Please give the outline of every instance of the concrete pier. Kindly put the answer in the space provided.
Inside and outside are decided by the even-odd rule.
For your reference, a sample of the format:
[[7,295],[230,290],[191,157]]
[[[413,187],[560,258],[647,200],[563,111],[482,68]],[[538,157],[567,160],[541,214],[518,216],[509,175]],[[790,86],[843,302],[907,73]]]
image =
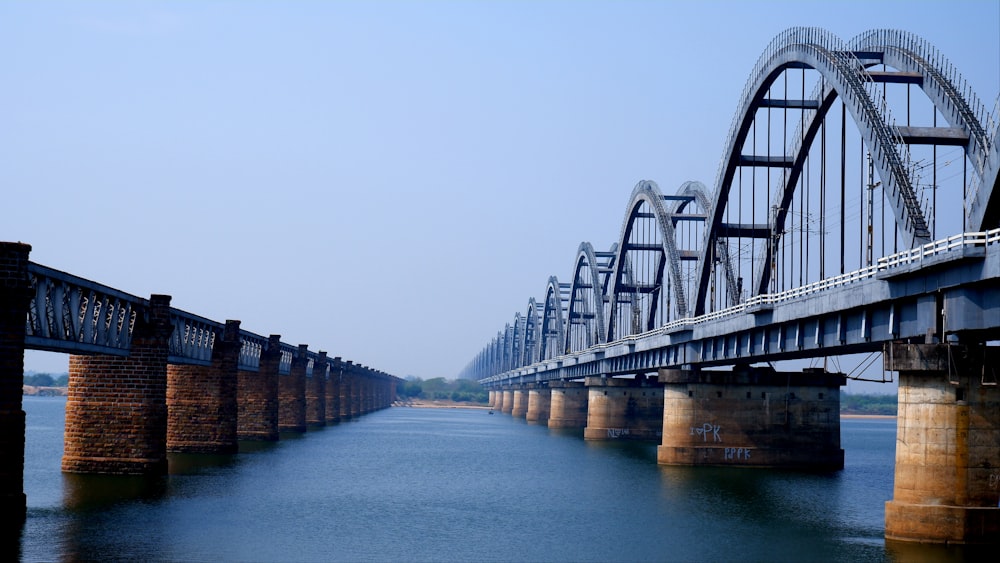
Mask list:
[[514,391],[512,387],[506,385],[502,392],[503,396],[503,400],[502,405],[500,409],[502,413],[508,414],[512,414],[513,409],[514,405]]
[[769,369],[743,368],[731,372],[709,371],[659,370],[659,380],[664,386],[663,441],[657,451],[658,463],[669,465],[733,465],[822,469],[842,469],[844,458],[840,443],[840,388],[846,381],[842,374],[806,372],[775,372]]
[[147,475],[165,474],[167,470],[167,362],[169,350],[169,339],[173,329],[169,315],[170,296],[152,295],[148,314],[137,314],[130,355],[126,357],[106,355],[71,355],[69,359],[69,387],[66,409],[62,470],[71,473],[125,474]]
[[529,384],[528,406],[525,420],[529,423],[547,424],[550,416],[551,396],[551,390],[542,384]]
[[897,432],[893,498],[885,504],[885,535],[887,539],[905,541],[966,544],[975,543],[996,543],[1000,533],[1000,392],[997,379],[1000,369],[1000,348],[979,346],[892,343],[884,358],[886,369],[899,372]]
[[657,380],[640,375],[633,378],[618,378],[595,376],[586,378],[585,383],[588,392],[587,419],[584,438],[588,440],[601,440],[618,439],[660,442],[663,424],[664,405],[662,387]]
[[516,418],[525,418],[528,410],[529,394],[529,389],[526,384],[516,385],[513,391],[513,404],[511,410],[511,415]]
[[504,394],[502,389],[498,389],[494,391],[494,398],[493,409],[494,411],[503,412],[504,402]]
[[588,391],[582,382],[572,382],[555,381],[548,383],[551,391],[550,413],[548,421],[548,428],[572,428],[581,429],[586,427],[588,408]]
[[239,333],[240,322],[232,320],[226,322],[222,335],[217,336],[212,349],[211,365],[167,365],[167,402],[168,418],[167,451],[174,452],[230,454],[238,452],[238,412],[237,397],[239,356],[241,348]]

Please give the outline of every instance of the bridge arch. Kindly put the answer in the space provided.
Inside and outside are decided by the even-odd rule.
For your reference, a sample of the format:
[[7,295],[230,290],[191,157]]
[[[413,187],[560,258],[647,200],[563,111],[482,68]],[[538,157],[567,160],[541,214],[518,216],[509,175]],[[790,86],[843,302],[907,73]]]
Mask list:
[[[709,215],[709,225],[699,261],[693,314],[703,314],[712,307],[707,299],[712,271],[729,239],[748,239],[757,265],[751,268],[753,294],[767,293],[774,277],[776,255],[785,229],[793,195],[802,177],[813,141],[825,125],[825,117],[836,99],[841,99],[843,116],[850,115],[869,153],[870,179],[877,173],[880,183],[869,179],[870,188],[882,186],[885,203],[895,220],[895,227],[905,248],[930,241],[931,231],[915,190],[909,144],[927,142],[928,131],[897,125],[883,95],[880,99],[877,85],[892,81],[920,81],[933,105],[952,109],[945,115],[969,138],[964,150],[970,159],[982,162],[973,172],[981,176],[988,163],[992,142],[978,122],[985,113],[974,97],[968,103],[950,78],[958,74],[924,58],[931,52],[910,33],[868,32],[848,44],[823,29],[794,27],[777,36],[763,53],[748,80],[724,146]],[[771,169],[779,170],[773,197],[764,198],[771,206],[758,215],[750,204],[751,221],[729,222],[729,215],[741,216],[746,203],[732,203],[731,193],[738,177],[741,191],[744,169],[756,181],[758,169],[767,170],[767,191],[771,192]],[[784,109],[786,122],[789,109],[801,111],[799,129],[789,145],[782,143],[780,155],[771,154],[771,107]],[[803,68],[801,99],[788,98],[788,71]],[[765,112],[767,154],[758,154],[757,127]],[[820,77],[811,97],[805,95],[805,68],[817,72]],[[771,98],[771,89],[784,75],[785,97]],[[899,71],[890,73],[867,70],[876,65],[891,65]],[[928,133],[932,139],[942,131],[936,128]],[[748,143],[753,145],[749,154],[744,153]]]
[[541,320],[539,360],[549,359],[566,353],[565,344],[566,340],[565,333],[565,310],[564,303],[568,298],[568,286],[560,284],[556,276],[551,276],[548,281],[545,294],[543,312]]
[[533,297],[529,299],[525,317],[523,339],[521,365],[530,365],[540,360],[540,348],[539,336],[541,333],[541,320],[544,312],[542,304],[537,301]]
[[614,262],[614,252],[596,253],[590,242],[583,242],[579,246],[574,264],[572,280],[570,288],[566,321],[566,338],[565,349],[572,352],[582,350],[606,341],[606,280],[608,279],[609,265]]

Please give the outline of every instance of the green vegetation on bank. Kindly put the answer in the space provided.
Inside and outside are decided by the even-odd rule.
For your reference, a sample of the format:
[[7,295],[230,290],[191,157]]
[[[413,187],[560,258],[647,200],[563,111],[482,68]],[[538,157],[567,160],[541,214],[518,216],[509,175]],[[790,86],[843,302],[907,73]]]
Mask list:
[[69,378],[68,374],[59,374],[39,373],[29,372],[23,376],[23,384],[36,387],[67,387]]
[[893,416],[897,415],[897,395],[869,394],[853,394],[841,393],[840,398],[841,414],[881,415],[889,415]]
[[441,377],[424,380],[409,375],[403,384],[397,388],[397,395],[403,399],[449,400],[457,402],[470,402],[488,404],[488,392],[476,381],[467,379],[447,380]]

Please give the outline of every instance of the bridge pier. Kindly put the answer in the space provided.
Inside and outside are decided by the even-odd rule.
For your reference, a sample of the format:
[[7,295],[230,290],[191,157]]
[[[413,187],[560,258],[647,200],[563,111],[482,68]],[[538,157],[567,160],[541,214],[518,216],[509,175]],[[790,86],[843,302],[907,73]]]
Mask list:
[[354,381],[354,376],[351,370],[353,362],[348,360],[342,367],[341,375],[340,394],[340,418],[342,422],[352,418],[351,409],[351,398],[352,388]]
[[502,405],[500,409],[502,413],[507,414],[512,414],[514,403],[514,389],[510,386],[504,386],[503,391],[502,390],[503,396]]
[[25,323],[31,296],[31,287],[27,270],[30,244],[0,242],[0,514],[8,515],[22,522],[26,516],[26,498],[23,485],[26,416],[22,405],[22,391],[24,372]]
[[66,409],[62,471],[72,473],[132,474],[139,475],[165,474],[167,470],[167,364],[169,352],[169,339],[173,329],[169,311],[170,295],[152,295],[148,312],[138,311],[133,332],[130,355],[126,357],[106,355],[71,355],[69,359],[69,387]]
[[494,397],[493,406],[493,410],[500,412],[503,412],[504,402],[504,393],[502,388],[493,391]]
[[326,398],[327,368],[328,364],[327,353],[321,351],[314,362],[311,376],[306,378],[306,422],[308,427],[322,427],[326,425]]
[[221,338],[217,336],[212,348],[211,366],[168,364],[167,369],[167,452],[230,454],[238,451],[238,419],[237,393],[238,367],[241,342],[239,335],[240,321],[227,320]]
[[495,406],[496,396],[496,391],[492,389],[491,388],[488,392],[488,406],[492,408]]
[[893,540],[940,543],[997,543],[1000,536],[1000,388],[997,384],[1000,361],[1000,347],[892,343],[884,358],[886,369],[899,372],[897,432],[893,498],[885,505],[885,537]]
[[655,381],[651,381],[643,375],[637,375],[634,379],[597,376],[586,377],[585,383],[588,393],[587,420],[584,435],[585,440],[599,440],[618,439],[660,441],[662,431],[664,410],[663,401],[663,388]]
[[278,396],[280,353],[280,335],[270,335],[266,349],[261,350],[258,372],[238,370],[237,406],[238,410],[237,423],[237,436],[239,440],[279,441],[279,428],[278,423],[279,409]]
[[341,357],[335,357],[330,364],[329,377],[326,388],[326,403],[325,412],[327,425],[340,423],[340,403],[342,362]]
[[761,369],[746,368],[730,372],[660,369],[659,381],[664,384],[664,401],[662,442],[657,451],[658,463],[668,465],[732,465],[805,468],[829,470],[843,468],[844,458],[840,443],[840,388],[846,381],[842,374],[820,373],[782,373]]
[[550,413],[548,421],[548,428],[584,429],[587,424],[588,402],[588,391],[583,382],[567,381],[551,381],[549,385],[551,392]]
[[525,418],[528,410],[529,396],[529,388],[527,384],[518,384],[514,386],[513,393],[513,404],[511,410],[512,417],[519,418]]
[[303,344],[299,346],[291,361],[290,374],[279,378],[279,431],[302,432],[307,431],[306,418],[306,398],[305,394],[307,361],[307,350],[308,346]]
[[351,377],[350,396],[350,416],[353,418],[357,418],[362,414],[361,407],[361,400],[364,382],[362,377],[357,369],[352,369]]
[[550,416],[551,396],[551,390],[543,384],[529,384],[528,405],[526,415],[526,421],[530,423],[547,424]]

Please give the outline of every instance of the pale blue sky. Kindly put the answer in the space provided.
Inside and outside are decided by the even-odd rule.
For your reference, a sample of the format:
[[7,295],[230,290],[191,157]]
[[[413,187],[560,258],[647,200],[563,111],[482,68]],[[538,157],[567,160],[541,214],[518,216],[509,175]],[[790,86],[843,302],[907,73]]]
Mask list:
[[[784,28],[801,25],[825,27],[846,40],[870,28],[902,28],[927,38],[955,64],[990,108],[1000,90],[1000,2],[977,2],[324,2],[316,1],[58,2],[0,1],[0,185],[3,191],[0,239],[32,244],[32,260],[142,296],[170,293],[173,306],[216,320],[239,319],[246,330],[298,343],[399,375],[453,377],[534,296],[541,297],[549,275],[568,277],[580,241],[605,249],[617,240],[628,197],[637,180],[652,179],[669,192],[688,179],[711,184],[738,97],[761,51]],[[65,356],[29,353],[26,369],[65,371]]]

